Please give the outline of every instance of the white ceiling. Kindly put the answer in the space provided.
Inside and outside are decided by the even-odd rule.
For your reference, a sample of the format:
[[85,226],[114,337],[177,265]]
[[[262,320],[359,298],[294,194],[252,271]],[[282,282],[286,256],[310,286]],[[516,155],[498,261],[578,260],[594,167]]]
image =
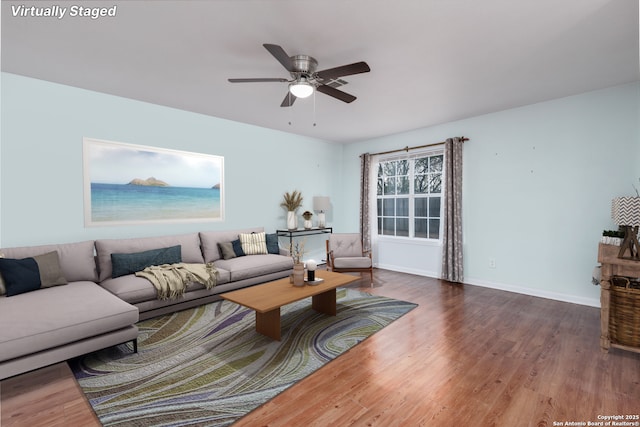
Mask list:
[[[639,80],[638,1],[630,0],[248,0],[176,1],[23,2],[2,0],[2,70],[8,72],[288,132],[344,143],[396,133]],[[279,106],[286,93],[286,83],[228,84],[227,77],[289,77],[283,67],[262,46],[263,42],[281,45],[289,55],[306,54],[317,58],[320,70],[364,60],[371,66],[371,73],[349,76],[343,90],[359,98],[349,105],[320,93],[315,97],[296,101],[292,109]],[[40,6],[117,6],[116,17],[95,19],[66,16],[62,19],[13,16],[12,5]]]

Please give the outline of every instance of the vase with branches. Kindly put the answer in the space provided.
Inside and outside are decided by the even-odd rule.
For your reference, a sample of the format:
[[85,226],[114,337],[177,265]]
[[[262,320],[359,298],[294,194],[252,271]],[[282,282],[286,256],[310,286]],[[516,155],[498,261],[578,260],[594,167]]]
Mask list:
[[279,205],[287,210],[287,228],[291,230],[297,229],[297,222],[296,211],[301,207],[303,199],[302,194],[298,190],[294,190],[292,193],[286,192],[283,196],[283,201]]
[[293,271],[292,278],[294,286],[304,286],[304,265],[302,261],[304,253],[304,247],[305,243],[304,240],[302,242],[298,242],[290,244],[289,251],[294,263],[293,267]]
[[294,262],[294,264],[302,264],[302,260],[305,252],[305,242],[304,240],[300,242],[292,243],[289,247],[289,252]]

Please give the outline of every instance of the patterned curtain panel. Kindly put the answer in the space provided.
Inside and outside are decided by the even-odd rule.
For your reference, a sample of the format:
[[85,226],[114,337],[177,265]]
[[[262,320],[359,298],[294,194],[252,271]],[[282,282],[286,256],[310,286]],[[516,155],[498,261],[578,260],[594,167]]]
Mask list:
[[371,251],[370,216],[369,208],[370,180],[370,173],[371,157],[369,153],[365,153],[360,156],[361,162],[361,169],[360,177],[361,181],[360,196],[360,234],[362,235],[363,243],[362,241],[364,251]]
[[442,279],[449,281],[462,283],[463,279],[462,221],[462,153],[463,141],[459,138],[450,138],[445,141],[445,180],[443,235],[442,264]]

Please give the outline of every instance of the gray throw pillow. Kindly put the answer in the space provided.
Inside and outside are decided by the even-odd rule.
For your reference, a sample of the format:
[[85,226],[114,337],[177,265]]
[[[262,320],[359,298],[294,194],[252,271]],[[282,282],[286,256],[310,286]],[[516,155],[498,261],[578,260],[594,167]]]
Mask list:
[[45,254],[36,256],[33,257],[38,266],[41,284],[40,287],[45,288],[54,286],[67,284],[67,281],[62,272],[59,261],[59,256],[57,252],[50,252]]
[[225,260],[231,259],[236,257],[236,254],[234,250],[232,242],[221,242],[223,243],[218,243],[218,245],[220,252],[221,257]]

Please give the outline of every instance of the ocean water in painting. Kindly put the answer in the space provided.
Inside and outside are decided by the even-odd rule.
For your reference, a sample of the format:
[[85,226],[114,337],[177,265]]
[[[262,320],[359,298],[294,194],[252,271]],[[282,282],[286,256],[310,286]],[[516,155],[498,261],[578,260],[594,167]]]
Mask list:
[[220,190],[216,188],[202,188],[168,187],[133,185],[91,183],[91,217],[93,222],[130,221],[207,219],[216,219],[221,217],[220,204]]

